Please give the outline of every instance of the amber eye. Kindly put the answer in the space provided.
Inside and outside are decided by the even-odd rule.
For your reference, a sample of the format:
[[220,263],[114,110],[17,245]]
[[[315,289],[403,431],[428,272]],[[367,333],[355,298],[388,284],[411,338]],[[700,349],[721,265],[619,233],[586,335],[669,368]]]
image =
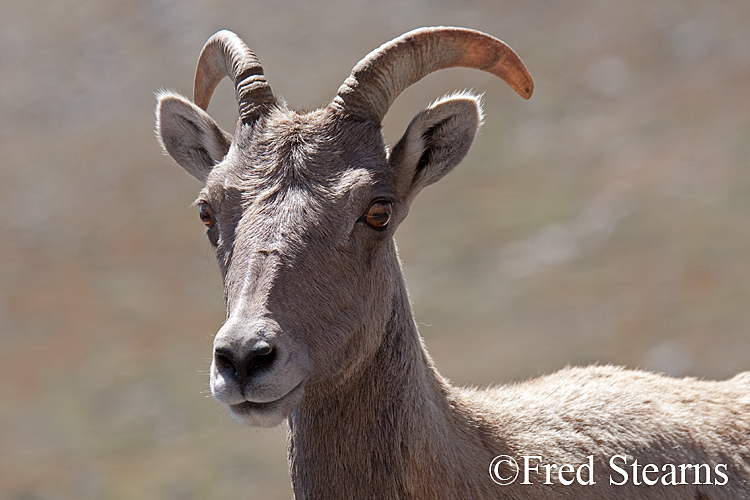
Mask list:
[[364,217],[365,222],[372,228],[380,230],[385,229],[390,220],[392,212],[392,202],[381,200],[372,203],[365,214]]
[[215,225],[216,221],[213,211],[207,203],[201,202],[199,205],[199,215],[201,220],[209,229]]

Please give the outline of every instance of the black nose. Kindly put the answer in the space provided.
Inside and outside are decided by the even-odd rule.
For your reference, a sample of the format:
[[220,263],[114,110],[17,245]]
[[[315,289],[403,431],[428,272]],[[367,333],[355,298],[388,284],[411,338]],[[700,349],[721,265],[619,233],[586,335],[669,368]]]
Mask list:
[[226,346],[216,346],[214,352],[214,359],[217,369],[222,376],[238,381],[241,384],[250,379],[256,374],[262,371],[273,363],[276,358],[276,349],[266,341],[260,340],[246,349],[240,350]]

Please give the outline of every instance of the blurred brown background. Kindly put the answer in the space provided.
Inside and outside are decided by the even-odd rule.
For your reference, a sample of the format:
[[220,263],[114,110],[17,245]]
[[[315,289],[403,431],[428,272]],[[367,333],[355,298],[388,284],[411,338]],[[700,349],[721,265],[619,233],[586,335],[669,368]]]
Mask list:
[[[519,52],[536,80],[536,95],[526,103],[495,77],[460,68],[433,74],[401,95],[385,122],[387,139],[393,144],[414,114],[443,93],[469,87],[485,93],[486,124],[468,159],[450,176],[424,192],[397,236],[422,334],[443,373],[458,383],[483,385],[527,378],[572,364],[611,363],[697,377],[722,378],[750,367],[750,7],[748,0],[689,1],[685,0],[442,0],[216,1],[178,0],[3,0],[0,6],[0,190],[3,235],[0,239],[0,500],[75,499],[182,499],[290,498],[283,429],[257,430],[237,426],[207,393],[211,338],[223,320],[222,284],[192,201],[200,186],[162,154],[153,135],[154,91],[166,86],[190,95],[195,62],[204,41],[221,27],[235,30],[258,54],[275,92],[296,107],[317,107],[328,101],[359,59],[380,44],[414,27],[443,24],[473,27],[503,38]],[[231,87],[222,83],[210,110],[227,129],[233,129],[235,109]]]

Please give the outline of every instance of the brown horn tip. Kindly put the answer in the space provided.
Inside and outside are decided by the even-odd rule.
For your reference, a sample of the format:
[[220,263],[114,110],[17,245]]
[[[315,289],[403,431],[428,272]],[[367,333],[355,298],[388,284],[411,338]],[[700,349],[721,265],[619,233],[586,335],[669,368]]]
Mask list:
[[483,32],[464,28],[446,27],[433,27],[413,30],[383,45],[369,54],[355,66],[349,78],[342,84],[332,105],[344,109],[353,114],[381,121],[391,105],[403,90],[433,71],[453,67],[466,67],[478,69],[491,73],[501,78],[526,100],[533,94],[533,80],[519,56],[504,42]]
[[497,40],[502,46],[495,43],[484,47],[480,44],[466,43],[466,50],[462,57],[455,65],[459,66],[480,69],[499,77],[503,80],[517,93],[524,99],[528,99],[533,95],[534,83],[532,78],[519,56],[504,42]]

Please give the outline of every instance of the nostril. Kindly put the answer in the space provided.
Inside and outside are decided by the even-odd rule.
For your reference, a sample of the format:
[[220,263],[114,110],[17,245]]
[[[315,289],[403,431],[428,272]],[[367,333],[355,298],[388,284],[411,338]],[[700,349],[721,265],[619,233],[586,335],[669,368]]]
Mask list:
[[238,371],[232,357],[231,353],[223,351],[217,348],[214,355],[214,360],[217,370],[224,375],[237,380],[238,375]]
[[248,357],[247,368],[248,377],[254,371],[261,370],[271,365],[276,358],[276,350],[271,345],[263,341],[259,341],[251,350]]

